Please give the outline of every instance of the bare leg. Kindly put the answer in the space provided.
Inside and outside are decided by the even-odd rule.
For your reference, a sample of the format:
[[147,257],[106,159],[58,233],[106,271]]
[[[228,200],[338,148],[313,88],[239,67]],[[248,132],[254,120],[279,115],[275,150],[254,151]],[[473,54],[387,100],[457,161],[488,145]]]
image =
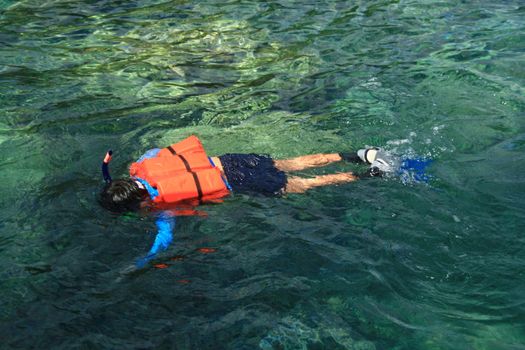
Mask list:
[[285,190],[288,193],[303,193],[312,188],[320,186],[332,185],[351,182],[355,181],[359,178],[351,172],[341,173],[325,175],[316,176],[312,178],[304,178],[293,176],[289,176]]
[[274,163],[277,169],[287,172],[294,171],[298,171],[310,168],[319,167],[327,165],[334,162],[340,161],[342,160],[341,156],[337,153],[333,153],[329,154],[315,154],[311,155],[301,156],[294,158],[282,160],[274,160]]

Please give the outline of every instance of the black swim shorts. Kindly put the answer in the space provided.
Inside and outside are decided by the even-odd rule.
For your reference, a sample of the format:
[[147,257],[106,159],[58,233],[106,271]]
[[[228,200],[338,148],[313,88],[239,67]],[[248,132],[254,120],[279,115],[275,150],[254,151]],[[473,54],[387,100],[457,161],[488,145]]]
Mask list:
[[277,169],[271,157],[265,155],[251,154],[226,154],[219,157],[221,162],[227,179],[234,192],[255,193],[259,193],[267,195],[277,195],[282,194],[287,182],[286,173]]

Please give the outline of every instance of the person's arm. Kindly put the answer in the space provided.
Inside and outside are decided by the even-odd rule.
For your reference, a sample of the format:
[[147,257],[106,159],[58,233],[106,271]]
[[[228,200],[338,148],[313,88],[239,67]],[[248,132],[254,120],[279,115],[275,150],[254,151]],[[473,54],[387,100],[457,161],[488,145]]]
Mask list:
[[167,249],[173,240],[173,234],[176,222],[175,217],[166,212],[162,212],[159,216],[156,221],[157,233],[153,244],[149,251],[147,256],[139,260],[136,265],[140,268],[143,267],[151,260],[155,257],[157,253],[161,252]]
[[157,230],[157,234],[148,255],[156,254],[160,251],[163,251],[167,249],[171,243],[173,239],[173,233],[175,225],[175,217],[162,213],[156,221]]

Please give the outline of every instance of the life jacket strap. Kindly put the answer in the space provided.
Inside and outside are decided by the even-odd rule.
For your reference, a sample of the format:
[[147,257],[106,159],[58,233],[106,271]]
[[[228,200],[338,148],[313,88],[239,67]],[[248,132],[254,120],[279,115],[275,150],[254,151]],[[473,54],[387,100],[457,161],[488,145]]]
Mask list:
[[[182,155],[173,153],[173,152],[175,152],[174,149],[172,153],[183,161],[187,171],[192,174],[193,177],[196,185],[198,196],[198,201],[202,200],[203,195],[202,188],[200,181],[198,178],[197,174],[193,171],[192,170],[189,163],[186,158]],[[169,149],[171,146],[167,148]]]

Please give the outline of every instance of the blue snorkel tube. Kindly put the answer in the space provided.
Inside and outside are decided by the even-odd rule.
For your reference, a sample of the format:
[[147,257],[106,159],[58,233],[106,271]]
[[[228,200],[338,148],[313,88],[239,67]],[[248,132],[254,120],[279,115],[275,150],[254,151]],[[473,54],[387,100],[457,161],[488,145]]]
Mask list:
[[109,162],[111,161],[113,152],[111,151],[113,150],[108,150],[102,163],[101,169],[102,171],[103,178],[106,183],[106,184],[110,184],[112,181],[112,179],[109,173]]

